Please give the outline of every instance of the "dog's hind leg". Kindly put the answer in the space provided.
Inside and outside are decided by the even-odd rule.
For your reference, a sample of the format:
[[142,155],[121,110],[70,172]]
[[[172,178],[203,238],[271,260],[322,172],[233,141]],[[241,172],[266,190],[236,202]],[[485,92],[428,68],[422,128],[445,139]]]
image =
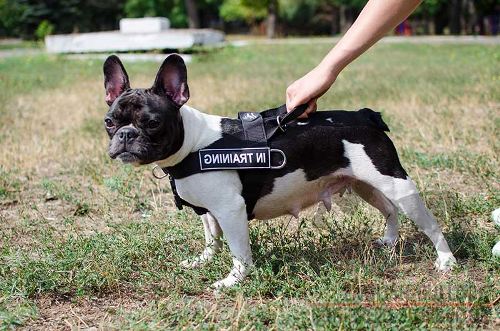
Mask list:
[[[420,230],[424,232],[430,239],[433,243],[438,255],[435,265],[440,270],[449,270],[457,261],[450,250],[448,245],[440,228],[433,216],[424,204],[413,181],[407,176],[394,176],[383,174],[376,168],[372,160],[366,153],[363,145],[348,142],[344,140],[344,144],[346,156],[350,161],[350,167],[346,169],[347,173],[356,179],[365,182],[381,192],[386,198],[402,212],[416,223]],[[390,154],[390,150],[395,148],[391,144],[390,148],[385,148]],[[393,159],[397,160],[397,155],[393,155]],[[398,173],[405,173],[404,170]],[[401,167],[396,164],[395,167]]]
[[447,271],[456,264],[456,260],[452,253],[442,232],[437,222],[432,214],[426,207],[419,194],[414,182],[408,177],[406,179],[396,178],[389,176],[384,176],[378,178],[374,177],[371,184],[383,193],[399,210],[415,222],[419,229],[425,233],[433,243],[437,253],[438,257],[435,263],[435,267],[440,270]]
[[394,246],[398,238],[399,227],[398,218],[398,210],[382,193],[368,184],[360,181],[355,181],[352,185],[353,190],[363,199],[381,212],[386,219],[386,229],[383,237],[374,241],[378,245]]
[[203,223],[205,239],[205,248],[202,253],[198,257],[193,260],[185,260],[181,262],[181,266],[188,268],[195,268],[200,266],[212,260],[216,253],[221,250],[222,244],[220,238],[222,234],[222,231],[217,221],[212,214],[208,213],[201,216],[201,219]]
[[[431,212],[427,209],[417,191],[415,193],[400,197],[391,199],[391,200],[398,208],[402,212],[416,223],[420,230],[424,232],[430,239],[433,243],[437,252],[438,257],[435,263],[435,267],[440,270],[445,271],[449,270],[456,264],[456,260],[452,253],[444,236],[439,226]],[[407,178],[410,187],[410,191],[416,190],[415,186],[411,180],[412,179]]]

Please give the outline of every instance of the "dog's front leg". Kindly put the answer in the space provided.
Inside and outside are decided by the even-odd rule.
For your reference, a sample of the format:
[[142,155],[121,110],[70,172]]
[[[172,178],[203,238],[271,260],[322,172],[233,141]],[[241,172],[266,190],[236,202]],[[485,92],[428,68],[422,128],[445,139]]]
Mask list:
[[216,289],[224,287],[230,287],[241,281],[249,272],[253,264],[250,245],[248,222],[245,205],[243,198],[239,195],[237,204],[229,206],[224,210],[219,212],[215,211],[214,214],[216,217],[227,241],[233,258],[233,268],[227,277],[214,283],[212,286]]
[[227,277],[213,284],[214,288],[229,287],[239,282],[249,273],[249,269],[253,266],[249,240],[248,217],[246,210],[245,199],[241,196],[242,188],[242,184],[236,171],[214,171],[192,175],[180,180],[176,181],[178,192],[182,198],[194,204],[208,209],[220,227],[228,243],[231,252],[233,256],[233,268]]
[[219,225],[217,221],[212,214],[208,213],[201,216],[201,219],[203,223],[205,239],[205,248],[201,254],[193,260],[188,259],[181,262],[181,266],[188,268],[194,268],[199,267],[208,262],[212,260],[215,255],[222,248],[222,243],[220,239],[222,232]]

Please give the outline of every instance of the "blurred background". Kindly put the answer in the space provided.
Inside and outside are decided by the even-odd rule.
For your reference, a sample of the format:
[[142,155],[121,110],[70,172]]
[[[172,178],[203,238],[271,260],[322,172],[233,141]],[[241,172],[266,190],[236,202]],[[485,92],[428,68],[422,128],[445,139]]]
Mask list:
[[[42,40],[46,35],[54,34],[117,30],[120,19],[155,16],[168,17],[173,28],[215,28],[231,34],[246,34],[266,36],[270,38],[303,35],[334,35],[344,33],[355,19],[366,2],[361,0],[177,0],[0,0],[0,38],[19,38],[31,40]],[[426,0],[411,17],[395,29],[394,33],[401,35],[498,35],[499,26],[500,0]]]
[[320,99],[318,108],[355,110],[366,107],[382,112],[404,167],[413,178],[428,207],[437,218],[460,265],[457,271],[445,276],[432,271],[435,254],[431,243],[408,218],[400,217],[401,233],[396,248],[377,249],[372,241],[384,234],[385,219],[379,212],[353,195],[346,194],[332,212],[314,217],[314,207],[302,214],[300,221],[285,217],[266,222],[250,221],[250,235],[256,269],[241,286],[216,297],[206,288],[231,270],[231,256],[227,247],[205,268],[184,270],[179,264],[203,251],[203,231],[198,217],[187,208],[177,211],[167,179],[157,180],[151,174],[151,166],[133,168],[114,161],[107,154],[108,137],[102,120],[108,110],[103,83],[102,64],[109,53],[119,53],[134,87],[150,87],[166,52],[179,51],[188,64],[190,106],[210,114],[235,117],[238,111],[260,111],[284,104],[286,86],[315,67],[355,20],[366,0],[0,0],[0,330],[175,330],[182,329],[369,330],[499,330],[500,258],[492,256],[492,248],[500,238],[500,228],[491,221],[490,213],[500,206],[500,37],[496,37],[499,25],[499,0],[427,0],[404,22],[386,37],[339,74],[333,88]]

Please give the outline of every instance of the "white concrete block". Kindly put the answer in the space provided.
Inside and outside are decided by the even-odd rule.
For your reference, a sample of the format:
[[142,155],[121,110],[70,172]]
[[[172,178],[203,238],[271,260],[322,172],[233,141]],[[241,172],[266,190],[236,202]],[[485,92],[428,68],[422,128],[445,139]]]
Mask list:
[[[156,62],[160,63],[164,61],[169,54],[140,53],[120,53],[119,55],[120,59],[124,62],[141,62],[143,61]],[[87,53],[85,54],[71,54],[67,55],[67,58],[77,60],[101,60],[103,61],[110,55],[106,53]],[[192,55],[188,54],[177,54],[181,56],[185,63],[190,63],[192,60]]]
[[224,33],[216,30],[208,29],[171,29],[156,33],[120,33],[118,31],[46,36],[45,40],[45,45],[48,52],[55,53],[77,53],[100,52],[111,52],[115,51],[120,52],[147,50],[176,49],[184,49],[199,45],[218,45],[224,41]]
[[160,32],[166,30],[170,28],[170,22],[167,18],[163,17],[148,17],[144,18],[125,18],[120,20],[119,24],[121,33],[155,33]]

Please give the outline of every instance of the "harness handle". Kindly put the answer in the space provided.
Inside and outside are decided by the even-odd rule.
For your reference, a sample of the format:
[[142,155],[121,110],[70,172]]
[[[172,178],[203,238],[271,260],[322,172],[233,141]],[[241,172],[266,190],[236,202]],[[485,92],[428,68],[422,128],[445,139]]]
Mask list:
[[277,118],[278,127],[283,131],[285,131],[286,125],[295,120],[301,115],[305,112],[308,107],[308,104],[302,104],[293,109],[292,111],[283,115],[279,115]]

